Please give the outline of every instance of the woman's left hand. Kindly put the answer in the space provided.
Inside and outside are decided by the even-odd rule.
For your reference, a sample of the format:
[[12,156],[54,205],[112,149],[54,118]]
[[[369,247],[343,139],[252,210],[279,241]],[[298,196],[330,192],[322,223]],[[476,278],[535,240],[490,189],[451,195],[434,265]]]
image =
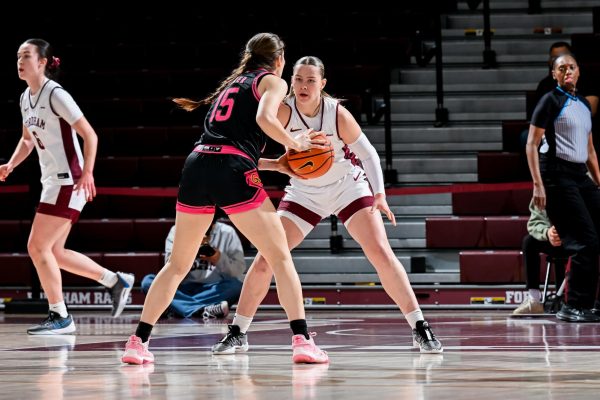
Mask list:
[[96,189],[92,172],[84,172],[78,182],[75,184],[74,189],[79,195],[79,190],[83,190],[87,201],[92,201],[96,194]]
[[395,216],[388,206],[384,193],[379,193],[374,196],[374,201],[370,211],[373,213],[378,210],[384,213],[394,226],[396,226]]

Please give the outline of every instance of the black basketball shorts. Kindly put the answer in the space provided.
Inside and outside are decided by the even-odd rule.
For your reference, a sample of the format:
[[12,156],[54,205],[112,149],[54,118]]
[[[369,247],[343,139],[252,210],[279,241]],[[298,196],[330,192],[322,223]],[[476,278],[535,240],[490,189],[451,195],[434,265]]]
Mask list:
[[182,212],[198,214],[214,214],[216,205],[228,214],[239,213],[260,207],[268,196],[263,188],[255,163],[250,157],[233,146],[219,145],[198,145],[185,161],[179,187],[178,198],[176,209]]

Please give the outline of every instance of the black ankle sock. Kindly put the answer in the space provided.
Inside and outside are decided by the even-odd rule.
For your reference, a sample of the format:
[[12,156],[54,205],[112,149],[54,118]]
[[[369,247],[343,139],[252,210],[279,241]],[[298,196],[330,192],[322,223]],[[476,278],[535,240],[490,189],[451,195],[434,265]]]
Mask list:
[[292,330],[294,335],[298,335],[300,334],[304,335],[307,340],[309,339],[307,324],[305,319],[300,319],[296,320],[290,321],[290,326]]
[[139,322],[136,331],[135,335],[141,339],[143,343],[147,342],[150,336],[151,332],[153,328],[153,325],[140,321]]

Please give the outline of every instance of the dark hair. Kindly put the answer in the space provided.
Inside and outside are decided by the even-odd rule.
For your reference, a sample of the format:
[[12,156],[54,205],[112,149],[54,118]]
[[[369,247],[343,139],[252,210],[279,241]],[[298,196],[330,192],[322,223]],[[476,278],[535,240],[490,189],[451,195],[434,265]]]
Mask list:
[[34,45],[37,49],[38,54],[40,58],[46,58],[47,60],[46,66],[44,72],[46,77],[50,79],[55,79],[59,75],[60,59],[54,56],[54,51],[51,45],[46,41],[42,39],[36,38],[25,40],[24,44],[30,44]]
[[[318,68],[320,73],[321,79],[325,79],[325,69],[323,61],[319,58],[315,56],[305,56],[297,60],[293,67],[294,72],[298,66],[305,65],[314,66]],[[291,84],[289,92],[287,97],[291,97],[295,95],[293,88],[293,84]],[[321,90],[321,95],[327,97],[333,97],[326,92],[325,90]]]
[[567,49],[568,53],[571,53],[572,51],[571,45],[569,43],[562,41],[558,41],[560,42],[555,42],[550,46],[549,50],[549,54],[551,54],[552,50],[556,49],[557,48],[565,47]]
[[573,53],[563,53],[558,56],[553,58],[552,61],[552,69],[554,69],[557,60],[563,57],[568,56],[574,59],[576,64],[578,65],[578,61],[576,57]]
[[238,67],[234,69],[228,77],[222,81],[216,90],[202,100],[196,101],[185,98],[176,98],[172,100],[181,108],[188,111],[192,111],[202,105],[211,103],[217,98],[224,88],[230,84],[240,75],[246,71],[250,71],[262,68],[272,71],[275,67],[275,63],[278,57],[282,55],[285,47],[283,42],[278,35],[271,33],[259,33],[252,37],[246,44],[244,51],[242,52],[240,61]]

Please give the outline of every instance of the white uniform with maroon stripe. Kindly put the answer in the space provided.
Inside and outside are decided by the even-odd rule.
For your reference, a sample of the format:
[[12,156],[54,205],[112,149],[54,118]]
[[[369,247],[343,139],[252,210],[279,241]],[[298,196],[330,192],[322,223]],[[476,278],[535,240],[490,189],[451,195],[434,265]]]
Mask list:
[[321,219],[333,214],[338,215],[347,226],[353,213],[366,206],[362,199],[371,198],[372,193],[363,170],[360,166],[355,165],[358,161],[345,144],[340,138],[337,127],[337,113],[339,104],[337,100],[329,97],[322,97],[322,102],[319,113],[314,117],[308,117],[300,113],[295,104],[295,97],[289,97],[286,102],[291,108],[291,117],[285,128],[288,133],[293,136],[309,128],[326,133],[334,148],[334,160],[330,170],[320,177],[311,179],[302,179],[290,178],[290,185],[285,188],[285,194],[278,210],[279,214],[288,218],[294,222],[306,236]]
[[41,169],[41,180],[43,187],[39,212],[66,217],[71,214],[66,210],[54,210],[47,205],[81,211],[85,202],[85,194],[81,190],[79,194],[72,193],[72,187],[81,176],[83,165],[83,158],[80,146],[74,130],[71,125],[78,121],[83,115],[81,111],[70,95],[57,82],[47,79],[37,93],[32,95],[28,87],[21,96],[20,103],[23,123],[33,137]]

